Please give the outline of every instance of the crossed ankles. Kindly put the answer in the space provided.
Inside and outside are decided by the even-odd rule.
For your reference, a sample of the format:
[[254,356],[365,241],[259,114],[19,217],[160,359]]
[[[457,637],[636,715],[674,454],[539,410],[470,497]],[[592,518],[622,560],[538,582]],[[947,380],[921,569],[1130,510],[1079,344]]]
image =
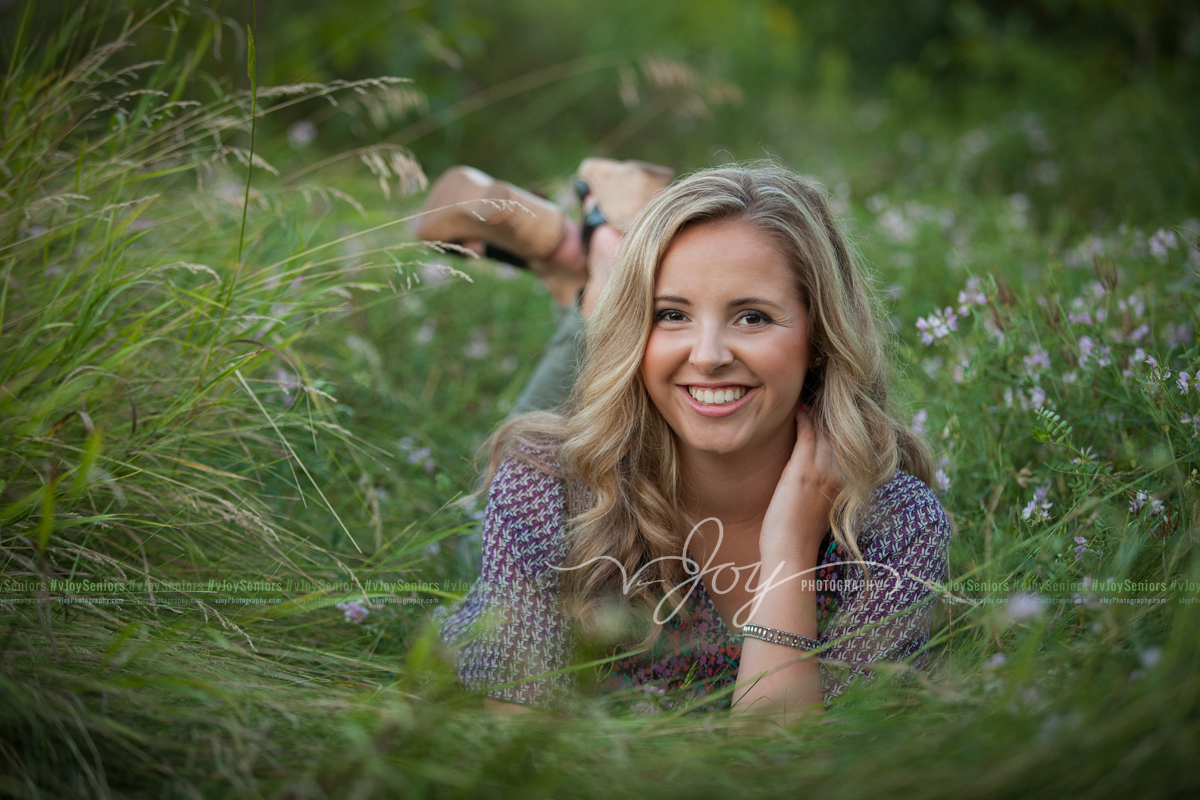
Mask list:
[[635,161],[620,162],[601,158],[590,158],[581,163],[574,182],[585,212],[583,225],[573,222],[553,203],[474,168],[457,165],[442,175],[431,189],[414,226],[416,235],[423,240],[465,246],[486,257],[529,269],[538,275],[560,307],[572,305],[579,298],[582,316],[588,317],[613,267],[621,236],[638,212],[655,193],[670,184],[674,172],[664,167]]

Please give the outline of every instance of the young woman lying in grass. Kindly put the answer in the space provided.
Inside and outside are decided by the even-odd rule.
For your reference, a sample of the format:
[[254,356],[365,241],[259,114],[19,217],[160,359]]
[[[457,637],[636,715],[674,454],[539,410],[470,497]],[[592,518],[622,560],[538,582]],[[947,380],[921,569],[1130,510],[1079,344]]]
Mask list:
[[586,358],[568,401],[561,408],[515,416],[489,442],[481,576],[460,603],[437,614],[442,636],[454,649],[460,680],[499,710],[566,705],[581,690],[573,664],[597,641],[610,659],[600,689],[632,689],[640,709],[732,707],[734,712],[782,712],[785,719],[829,703],[881,660],[919,664],[928,639],[933,582],[945,580],[950,525],[928,484],[931,471],[927,450],[889,409],[889,369],[859,267],[821,189],[779,167],[723,168],[697,173],[655,194],[623,233],[612,272],[586,323]]

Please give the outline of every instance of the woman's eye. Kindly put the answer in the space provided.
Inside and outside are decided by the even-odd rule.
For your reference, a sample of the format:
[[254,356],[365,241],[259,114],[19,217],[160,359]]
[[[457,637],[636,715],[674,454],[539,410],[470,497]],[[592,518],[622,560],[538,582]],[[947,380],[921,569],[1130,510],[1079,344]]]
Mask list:
[[770,323],[773,320],[763,312],[751,310],[744,313],[741,320],[751,325],[758,325]]
[[678,322],[684,320],[684,315],[680,311],[673,309],[665,309],[656,313],[654,319],[656,321],[661,321]]

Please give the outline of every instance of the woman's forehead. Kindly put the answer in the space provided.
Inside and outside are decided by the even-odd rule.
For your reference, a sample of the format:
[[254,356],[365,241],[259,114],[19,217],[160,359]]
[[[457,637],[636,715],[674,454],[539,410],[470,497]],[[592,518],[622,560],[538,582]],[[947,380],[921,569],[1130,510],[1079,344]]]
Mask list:
[[741,220],[708,221],[687,226],[674,237],[659,264],[655,280],[655,294],[687,292],[707,294],[711,292],[729,293],[756,288],[760,291],[797,293],[797,277],[788,256],[772,236],[756,226]]

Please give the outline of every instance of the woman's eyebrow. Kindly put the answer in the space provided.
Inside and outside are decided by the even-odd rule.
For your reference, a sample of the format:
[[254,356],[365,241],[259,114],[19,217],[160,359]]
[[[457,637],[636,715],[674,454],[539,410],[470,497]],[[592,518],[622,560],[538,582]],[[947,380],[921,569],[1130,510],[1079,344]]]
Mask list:
[[780,304],[764,299],[752,297],[746,297],[730,301],[728,304],[729,307],[734,307],[746,305],[767,305],[782,310],[783,308]]
[[[772,301],[760,298],[752,297],[745,297],[732,300],[726,305],[731,308],[748,305],[764,305],[783,310],[783,306]],[[654,297],[654,303],[670,303],[682,305],[691,305],[690,301],[684,297],[668,295]]]

